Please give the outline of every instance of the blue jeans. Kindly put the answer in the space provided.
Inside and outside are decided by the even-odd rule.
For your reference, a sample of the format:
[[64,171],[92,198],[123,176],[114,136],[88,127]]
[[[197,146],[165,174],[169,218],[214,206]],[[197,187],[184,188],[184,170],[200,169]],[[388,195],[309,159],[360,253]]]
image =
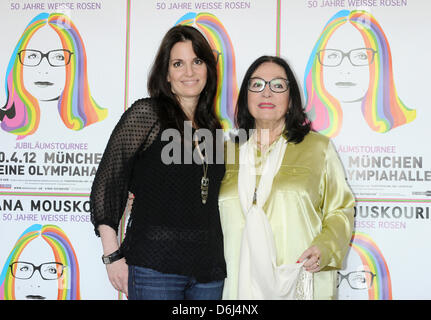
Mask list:
[[215,281],[207,283],[198,283],[194,277],[172,274],[161,273],[152,269],[137,266],[129,265],[128,290],[128,299],[131,300],[220,300],[222,295],[224,280]]

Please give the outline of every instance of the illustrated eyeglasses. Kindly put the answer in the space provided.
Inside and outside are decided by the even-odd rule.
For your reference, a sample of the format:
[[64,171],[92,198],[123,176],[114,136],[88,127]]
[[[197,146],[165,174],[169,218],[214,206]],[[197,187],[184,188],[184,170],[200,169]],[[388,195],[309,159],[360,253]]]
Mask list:
[[17,261],[10,264],[12,276],[18,279],[26,280],[32,277],[36,270],[38,270],[43,280],[56,280],[62,277],[65,266],[61,263],[57,262],[53,262],[43,263],[38,266],[28,262]]
[[219,59],[220,55],[221,57],[221,52],[217,50],[214,49],[212,50],[216,60],[216,63],[218,63]]
[[71,55],[72,57],[73,52],[65,49],[59,49],[53,50],[43,53],[40,50],[26,49],[18,52],[19,61],[22,65],[30,67],[34,67],[39,65],[44,57],[45,57],[50,65],[54,67],[59,67],[66,66],[70,61]]
[[340,272],[338,270],[337,275],[337,289],[345,278],[351,288],[355,290],[363,290],[371,288],[373,284],[373,281],[376,276],[377,275],[371,272],[372,271],[368,271],[362,270],[364,271],[353,271],[348,273],[344,275]]
[[345,53],[343,51],[335,49],[324,49],[317,52],[318,61],[321,65],[329,67],[335,67],[340,65],[345,57],[349,57],[348,58],[350,62],[353,66],[366,66],[372,64],[374,60],[374,57],[377,51],[371,48],[357,48]]
[[288,90],[289,86],[289,83],[287,79],[281,78],[275,78],[269,81],[265,81],[264,79],[256,77],[249,79],[248,86],[248,90],[252,92],[261,92],[266,88],[264,87],[268,84],[271,91],[277,93],[282,93]]

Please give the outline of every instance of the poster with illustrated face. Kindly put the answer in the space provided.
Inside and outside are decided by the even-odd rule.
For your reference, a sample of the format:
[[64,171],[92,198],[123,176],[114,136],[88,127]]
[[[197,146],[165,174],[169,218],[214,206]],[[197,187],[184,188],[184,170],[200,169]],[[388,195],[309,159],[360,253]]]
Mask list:
[[[0,142],[0,229],[1,239],[0,254],[2,299],[116,299],[118,293],[112,289],[100,258],[102,254],[100,239],[95,236],[90,220],[88,199],[92,182],[109,136],[125,109],[125,59],[127,15],[127,1],[29,1],[3,1],[0,5],[0,28],[2,32],[2,49],[0,53]],[[63,259],[56,251],[68,254]]]
[[[77,1],[64,3],[46,1],[37,6],[24,1],[2,3],[2,29],[8,31],[2,39],[4,48],[0,54],[0,65],[3,70],[1,99],[0,116],[0,137],[2,144],[0,155],[0,171],[2,175],[2,189],[13,191],[71,193],[75,194],[88,193],[98,164],[110,133],[124,110],[124,77],[125,17],[126,13],[125,2],[105,1],[103,6],[96,3],[92,6]],[[110,23],[96,22],[98,17]],[[43,187],[34,182],[47,182]]]
[[27,228],[18,239],[7,257],[6,262],[2,268],[0,279],[0,296],[1,300],[77,300],[81,299],[81,290],[80,265],[73,245],[63,230],[59,227],[55,225],[46,225],[34,224]]
[[[313,129],[331,138],[344,165],[347,179],[356,197],[355,233],[363,237],[353,237],[352,246],[346,260],[346,269],[340,271],[339,299],[425,299],[429,297],[425,290],[417,289],[416,283],[423,280],[418,266],[406,277],[406,263],[425,249],[429,240],[430,210],[431,154],[424,144],[431,129],[428,124],[431,112],[427,105],[427,78],[431,68],[426,62],[426,54],[430,49],[430,44],[424,40],[431,27],[426,18],[426,14],[431,8],[430,4],[419,1],[291,1],[282,7],[281,54],[291,62],[302,84],[305,110],[313,125]],[[309,22],[306,26],[301,22],[305,16]],[[431,259],[425,259],[424,263],[431,267]],[[368,270],[371,264],[380,270]]]
[[188,25],[193,26],[202,32],[210,44],[218,60],[217,65],[219,75],[216,108],[216,113],[221,120],[223,127],[226,131],[232,129],[234,117],[236,100],[244,73],[252,62],[262,55],[275,55],[277,48],[277,1],[218,1],[212,2],[196,0],[186,2],[169,0],[161,1],[149,0],[151,1],[132,2],[131,29],[131,50],[130,63],[134,66],[130,71],[130,102],[146,95],[147,78],[163,37],[170,28],[176,25]]

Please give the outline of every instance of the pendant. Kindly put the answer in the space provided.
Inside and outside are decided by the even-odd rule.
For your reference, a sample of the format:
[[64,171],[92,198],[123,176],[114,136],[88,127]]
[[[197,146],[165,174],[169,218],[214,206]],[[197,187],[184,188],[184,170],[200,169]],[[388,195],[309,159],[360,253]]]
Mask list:
[[205,204],[207,200],[208,196],[209,182],[209,178],[205,177],[202,177],[201,182],[201,193],[202,203]]

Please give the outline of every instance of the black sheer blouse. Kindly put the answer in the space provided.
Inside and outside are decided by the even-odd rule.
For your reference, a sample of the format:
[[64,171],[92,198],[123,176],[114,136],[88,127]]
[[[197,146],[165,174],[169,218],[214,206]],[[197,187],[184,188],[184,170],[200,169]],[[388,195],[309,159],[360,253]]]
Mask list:
[[165,164],[161,157],[162,149],[170,142],[161,140],[162,132],[154,100],[150,99],[142,99],[135,102],[123,115],[111,135],[94,180],[90,197],[91,213],[91,220],[95,227],[95,233],[99,235],[97,228],[100,224],[110,225],[116,232],[127,201],[129,190],[135,195],[131,215],[129,219],[125,239],[121,245],[121,249],[125,256],[128,264],[151,268],[161,272],[192,276],[201,282],[206,282],[224,279],[226,275],[226,269],[223,252],[223,236],[221,228],[218,205],[218,195],[221,181],[225,171],[224,164],[209,163],[208,168],[208,176],[210,180],[208,199],[206,204],[201,204],[200,183],[203,172],[202,164],[193,162],[189,164]]

